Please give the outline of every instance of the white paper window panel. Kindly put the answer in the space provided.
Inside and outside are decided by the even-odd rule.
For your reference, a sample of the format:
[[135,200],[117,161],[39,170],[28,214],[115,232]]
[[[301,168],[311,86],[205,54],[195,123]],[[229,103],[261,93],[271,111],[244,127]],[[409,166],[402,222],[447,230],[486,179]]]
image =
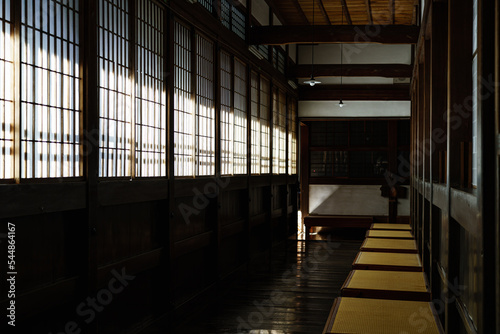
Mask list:
[[77,177],[82,175],[81,156],[80,124],[82,116],[80,110],[80,87],[81,83],[79,69],[80,65],[79,54],[79,1],[68,2],[48,0],[26,0],[21,2],[21,30],[20,34],[21,76],[21,117],[20,132],[21,178]]
[[196,96],[196,175],[215,175],[215,111],[214,76],[214,43],[199,35],[196,36],[197,50],[197,71]]
[[251,75],[251,141],[251,174],[260,174],[260,130],[259,107],[259,78],[257,72],[252,72]]
[[246,68],[245,64],[238,60],[235,60],[234,65],[234,143],[234,174],[247,174],[247,141],[248,137],[247,128],[247,97]]
[[261,136],[260,140],[261,146],[261,174],[266,174],[270,173],[270,143],[271,139],[270,122],[269,118],[270,114],[269,102],[270,94],[269,90],[270,88],[269,82],[267,79],[261,78],[260,83],[260,128]]
[[136,101],[135,108],[135,174],[139,177],[161,177],[166,176],[166,92],[164,84],[164,38],[163,9],[150,0],[138,0],[136,4],[136,49],[135,96]]
[[234,135],[233,130],[234,120],[234,116],[232,108],[232,101],[233,101],[231,88],[232,76],[232,57],[227,53],[221,51],[220,58],[220,71],[221,107],[220,114],[221,122],[221,171],[222,175],[233,175],[233,159],[234,149],[233,145]]
[[192,74],[191,53],[191,34],[190,30],[179,22],[175,22],[174,41],[174,176],[194,176],[194,155],[195,151],[194,134],[195,119],[194,114],[194,105],[192,97],[192,83],[191,78]]
[[12,25],[10,19],[10,0],[0,1],[0,179],[12,179],[14,176],[14,130],[15,126],[14,121],[14,92],[13,88],[14,68],[13,45]]

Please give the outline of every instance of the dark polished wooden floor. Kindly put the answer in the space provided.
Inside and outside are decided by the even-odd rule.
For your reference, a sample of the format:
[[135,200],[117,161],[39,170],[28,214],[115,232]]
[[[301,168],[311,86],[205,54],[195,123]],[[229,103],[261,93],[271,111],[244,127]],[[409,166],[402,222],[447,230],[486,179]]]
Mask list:
[[174,329],[160,321],[142,331],[141,334],[164,333],[198,333],[267,333],[271,334],[300,333],[321,333],[334,300],[339,294],[339,290],[350,270],[352,262],[360,247],[363,233],[350,234],[345,237],[328,237],[328,240],[307,242],[288,239],[286,246],[276,248],[271,257],[264,266],[258,260],[248,266],[248,274],[236,282],[235,286],[215,301],[186,319]]

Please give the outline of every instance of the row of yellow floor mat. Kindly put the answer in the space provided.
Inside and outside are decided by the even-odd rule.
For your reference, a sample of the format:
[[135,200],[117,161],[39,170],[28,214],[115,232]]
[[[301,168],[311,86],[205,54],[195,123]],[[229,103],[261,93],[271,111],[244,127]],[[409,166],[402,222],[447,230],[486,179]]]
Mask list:
[[332,333],[407,334],[425,334],[444,333],[431,300],[431,295],[410,225],[406,224],[384,224],[374,223],[367,232],[366,237],[353,263],[352,270],[345,281],[341,289],[341,296],[335,300],[326,324],[323,333]]

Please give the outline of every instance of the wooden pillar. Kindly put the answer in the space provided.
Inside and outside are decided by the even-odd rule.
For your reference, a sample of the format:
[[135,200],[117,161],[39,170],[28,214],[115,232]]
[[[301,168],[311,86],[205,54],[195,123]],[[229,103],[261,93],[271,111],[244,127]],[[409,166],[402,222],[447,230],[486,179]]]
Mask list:
[[[500,81],[500,67],[499,63],[500,55],[500,1],[479,0],[478,21],[478,77],[482,79],[478,84],[478,111],[477,120],[478,128],[477,132],[478,138],[477,148],[478,170],[478,208],[482,219],[480,226],[483,247],[482,258],[483,275],[481,284],[482,302],[478,311],[480,316],[478,329],[480,333],[495,332],[500,334],[500,209],[499,205],[500,197],[499,187],[500,177],[500,98],[498,82]],[[496,145],[491,144],[496,141]]]
[[[446,115],[447,97],[447,61],[448,53],[446,48],[448,35],[447,31],[448,27],[447,21],[448,17],[447,12],[447,4],[442,2],[433,2],[431,12],[431,22],[432,26],[431,37],[431,55],[430,64],[431,68],[430,87],[430,136],[432,148],[430,159],[431,171],[430,169],[431,192],[431,212],[434,204],[433,183],[443,183],[444,179],[443,167],[442,163],[447,141],[447,129],[445,120],[443,116]],[[440,250],[438,246],[440,245],[439,234],[434,235],[432,231],[437,231],[439,221],[433,219],[439,217],[431,213],[430,229],[431,251],[430,249],[431,269],[429,276],[429,281],[432,287],[433,282],[438,281],[440,276],[436,269],[441,265],[440,261]]]
[[[448,1],[448,71],[447,76],[448,80],[447,91],[447,149],[448,153],[447,160],[447,194],[450,199],[452,195],[451,189],[464,186],[464,171],[466,167],[461,158],[465,154],[459,149],[472,141],[472,111],[471,107],[472,95],[472,1]],[[454,297],[450,284],[460,276],[460,226],[451,216],[451,200],[449,200],[446,224],[447,229],[443,231],[446,241],[444,246],[447,250],[445,289],[444,293],[447,298]],[[445,303],[445,329],[447,333],[455,333],[459,331],[460,318],[455,303]]]
[[447,94],[448,98],[447,105],[448,127],[448,178],[449,182],[452,187],[459,187],[463,185],[464,166],[460,158],[460,151],[461,143],[470,143],[472,138],[472,109],[471,109],[472,97],[472,1],[448,1],[448,79]]
[[422,143],[422,153],[423,159],[422,163],[423,169],[422,209],[422,237],[421,248],[422,258],[425,270],[429,272],[430,265],[429,250],[430,218],[430,212],[431,190],[432,186],[430,182],[431,154],[430,125],[430,86],[431,62],[430,55],[431,49],[430,40],[426,39],[424,42],[423,55],[424,60],[423,67],[423,99],[423,120]]
[[431,77],[431,43],[429,39],[426,39],[424,45],[424,106],[423,104],[424,111],[424,115],[423,144],[423,152],[424,159],[423,164],[424,168],[423,175],[424,180],[428,182],[430,181],[431,157],[431,149],[432,147],[430,135],[430,106],[431,100],[430,96],[431,84],[430,75]]
[[427,65],[424,61],[425,45],[425,41],[423,41],[424,46],[421,50],[421,54],[416,57],[422,61],[419,65],[419,143],[420,147],[418,152],[420,157],[419,160],[419,167],[420,171],[419,176],[420,184],[419,205],[418,209],[419,213],[419,244],[418,244],[422,261],[424,260],[425,234],[425,225],[426,223],[424,219],[425,215],[425,184],[426,164],[427,160],[425,142],[426,108],[426,91],[427,87],[425,87],[426,81],[426,69]]
[[[243,261],[248,263],[250,258],[250,221],[251,195],[252,195],[250,187],[251,187],[252,167],[252,67],[248,64],[246,73],[247,79],[246,84],[247,82],[247,105],[246,103],[247,111],[247,167],[246,194],[247,201],[246,206],[244,233],[244,242],[245,244],[243,254]],[[257,103],[257,108],[260,108],[259,103]],[[247,25],[249,19],[247,14]],[[260,128],[259,133],[260,135]]]
[[[268,213],[268,220],[267,220],[269,235],[268,233],[269,241],[269,251],[270,257],[272,254],[273,230],[273,201],[274,191],[273,186],[276,179],[273,169],[274,167],[274,104],[274,92],[276,88],[271,78],[269,82],[269,115],[270,137],[270,143],[269,145],[270,149],[269,178],[269,186]],[[272,18],[272,12],[270,8],[270,14]],[[271,261],[269,264],[271,270]]]
[[172,11],[168,10],[167,36],[168,36],[166,43],[168,48],[168,64],[167,69],[170,74],[167,81],[167,115],[168,119],[167,134],[167,150],[168,172],[167,171],[169,189],[168,196],[168,221],[164,222],[169,226],[166,230],[167,247],[165,249],[165,254],[167,270],[167,279],[168,289],[166,298],[168,303],[166,307],[169,311],[169,321],[173,321],[174,300],[174,274],[174,259],[175,255],[174,248],[175,243],[174,230],[174,224],[179,217],[174,217],[175,207],[175,172],[174,164],[175,160],[174,153],[174,146],[175,116],[174,108],[175,104],[174,99],[174,60],[175,48],[174,44],[175,22],[175,17]]
[[417,206],[417,244],[419,247],[421,257],[423,260],[423,244],[424,240],[423,231],[424,231],[423,226],[424,207],[425,195],[424,172],[425,166],[425,149],[424,145],[425,141],[424,135],[425,121],[425,65],[421,56],[422,55],[417,55],[417,59],[419,59],[418,72],[418,107],[417,130],[417,143],[418,147],[417,154],[418,183]]
[[[496,312],[493,318],[496,319],[496,333],[500,332],[500,248],[500,207],[496,204],[496,214],[494,235],[495,241],[495,264],[496,280],[495,284],[496,288]],[[494,94],[495,98],[495,119],[496,129],[495,133],[497,140],[496,150],[497,148],[496,164],[495,168],[497,177],[496,184],[496,195],[493,199],[495,204],[500,202],[500,89],[497,87]],[[494,13],[495,34],[494,39],[495,41],[494,60],[489,59],[488,64],[495,67],[494,72],[495,82],[500,82],[500,67],[499,63],[500,57],[500,0],[496,0]],[[487,22],[491,25],[491,17],[484,16],[482,22]],[[490,14],[494,11],[489,11],[490,7],[484,7],[486,13]],[[483,41],[488,40],[488,39],[483,37]]]
[[[388,170],[393,173],[397,175],[398,173],[397,155],[398,149],[398,140],[397,136],[398,130],[398,121],[392,120],[387,122],[388,124],[388,142],[389,146],[388,159]],[[390,189],[389,204],[388,208],[389,210],[388,215],[389,213],[388,219],[390,223],[397,223],[397,194],[393,195],[392,189]]]
[[[99,133],[99,96],[98,61],[97,56],[98,52],[96,43],[98,35],[97,18],[98,13],[96,0],[90,0],[84,2],[84,17],[80,21],[80,30],[85,32],[85,66],[84,75],[86,79],[83,86],[84,92],[83,110],[86,110],[85,117],[85,130],[86,128],[85,151],[87,152],[85,174],[87,181],[87,222],[88,226],[87,235],[87,252],[88,256],[86,281],[87,285],[86,293],[89,295],[95,295],[98,287],[97,272],[97,255],[98,257],[97,233],[99,233],[98,204],[99,148],[99,143],[98,136],[94,135]],[[90,323],[86,329],[87,333],[98,333],[98,322],[95,321]]]
[[289,162],[288,156],[289,150],[289,142],[288,138],[290,129],[290,117],[289,110],[290,106],[288,93],[285,90],[285,184],[284,188],[285,192],[285,196],[283,196],[283,229],[284,239],[287,240],[288,234],[288,226],[289,222],[288,215],[288,196],[290,195],[289,182],[289,172],[288,174]]
[[448,55],[447,48],[442,46],[447,45],[448,31],[448,27],[447,4],[442,2],[435,2],[432,4],[431,61],[431,79],[430,83],[431,89],[431,101],[430,105],[431,113],[430,125],[431,129],[431,140],[434,147],[431,157],[432,165],[431,178],[433,182],[444,183],[444,156],[446,151],[447,133],[447,128],[445,118],[447,103],[447,63]]
[[[302,223],[304,222],[304,218],[308,215],[309,211],[309,154],[304,154],[309,152],[308,146],[309,144],[309,130],[308,126],[303,123],[300,123],[300,150],[301,154],[300,165],[300,176],[301,198],[300,198],[302,218]],[[306,228],[306,237],[308,233]]]
[[221,19],[221,0],[213,0],[214,9],[214,13],[215,17],[219,20]]
[[252,9],[253,5],[252,0],[248,0],[246,1],[245,22],[245,40],[247,41],[249,40],[248,35],[249,32],[252,25]]
[[[416,84],[412,84],[412,99],[411,114],[410,127],[411,137],[410,148],[410,171],[411,169],[410,178],[410,186],[411,191],[410,196],[410,204],[411,224],[414,232],[416,235],[415,199],[416,183],[415,184],[416,174],[415,162],[416,148],[415,126],[416,120],[416,94],[415,90]],[[412,79],[416,81],[416,78]]]

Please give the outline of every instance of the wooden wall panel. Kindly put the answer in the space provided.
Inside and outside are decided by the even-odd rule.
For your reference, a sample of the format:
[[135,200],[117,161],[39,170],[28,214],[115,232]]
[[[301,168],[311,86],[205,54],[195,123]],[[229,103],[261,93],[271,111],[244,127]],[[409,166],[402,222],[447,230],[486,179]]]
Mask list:
[[219,273],[222,277],[226,276],[235,270],[244,263],[245,259],[246,249],[241,245],[244,245],[246,236],[240,233],[227,238],[222,240],[220,244],[219,251]]
[[[413,164],[412,195],[412,217],[417,230],[423,224],[422,239],[425,253],[426,241],[430,240],[428,257],[432,260],[425,268],[429,275],[433,296],[440,305],[438,312],[442,323],[448,333],[488,333],[498,326],[495,315],[498,311],[498,281],[494,281],[493,266],[498,264],[498,253],[493,250],[498,246],[494,236],[494,211],[498,209],[498,199],[494,195],[494,183],[498,170],[498,162],[493,158],[497,153],[490,144],[494,141],[493,112],[498,105],[493,104],[493,92],[484,79],[498,68],[498,50],[494,50],[494,36],[498,37],[498,32],[493,30],[494,15],[493,2],[478,0],[477,55],[478,59],[479,93],[477,100],[477,134],[478,183],[476,188],[471,186],[471,134],[473,125],[469,103],[474,96],[472,89],[472,36],[475,32],[474,27],[472,5],[475,1],[453,2],[427,1],[419,44],[415,56],[419,61],[419,68],[414,73],[412,85],[412,160]],[[435,149],[430,164],[420,145],[422,138],[431,139]],[[421,72],[421,65],[425,68],[424,76]],[[430,114],[426,113],[429,104]],[[424,36],[431,39],[426,42]],[[431,54],[427,53],[430,45]],[[422,120],[422,109],[425,113]]]
[[[15,224],[16,232],[16,267],[18,274],[16,282],[17,293],[21,294],[53,283],[66,278],[80,275],[87,256],[83,251],[85,241],[84,236],[86,232],[82,211],[75,211],[51,213],[35,216],[26,216],[8,220],[8,222]],[[6,239],[2,239],[0,255],[1,254],[7,259]],[[2,221],[0,233],[6,233],[7,221]],[[3,283],[6,279],[6,271],[1,271],[0,276]],[[1,267],[6,268],[6,265]]]
[[441,252],[439,251],[441,236],[441,229],[442,231],[441,223],[442,213],[438,206],[432,205],[431,211],[432,219],[432,239],[430,240],[432,269],[429,275],[429,281],[431,285],[431,292],[437,296],[441,290],[440,277],[438,269],[438,266],[441,266]]
[[173,241],[176,242],[214,229],[216,222],[210,215],[215,208],[215,199],[210,199],[207,203],[209,205],[202,205],[203,201],[197,202],[194,197],[183,197],[174,199],[174,209],[172,213],[173,217],[171,221],[173,232]]
[[221,206],[219,213],[220,224],[223,226],[246,218],[247,214],[248,199],[247,197],[246,190],[236,190],[232,191],[222,192],[219,199]]
[[216,280],[215,271],[215,258],[208,248],[203,248],[177,258],[173,266],[173,273],[174,295],[172,296],[174,304],[178,305],[196,296],[200,293]]
[[279,209],[284,207],[284,205],[286,202],[286,195],[287,197],[286,191],[286,187],[279,185],[273,185],[272,192],[272,209],[275,210]]
[[[280,244],[286,237],[287,208],[296,208],[296,189],[287,184],[295,184],[296,179],[285,175],[240,176],[223,178],[218,189],[205,198],[197,197],[196,188],[202,195],[206,186],[216,181],[213,177],[187,178],[174,178],[173,157],[174,143],[173,90],[174,80],[166,71],[165,81],[168,91],[167,123],[168,135],[167,152],[168,178],[109,178],[98,178],[99,155],[97,149],[99,145],[91,136],[81,138],[86,150],[82,158],[84,178],[68,180],[39,180],[22,184],[2,184],[0,191],[3,205],[0,233],[5,233],[5,221],[16,222],[19,260],[18,292],[27,294],[18,297],[20,316],[26,314],[27,318],[19,319],[28,326],[26,332],[63,332],[65,324],[75,317],[75,307],[87,298],[95,296],[112,279],[112,269],[129,271],[135,278],[85,330],[89,333],[118,333],[150,321],[162,312],[180,308],[216,285],[222,276],[246,263],[249,258],[268,258],[274,244]],[[189,24],[216,39],[216,49],[225,48],[236,57],[272,78],[271,83],[293,97],[298,95],[287,83],[287,79],[267,62],[258,60],[249,52],[246,43],[225,28],[216,19],[201,12],[190,13],[191,5],[182,0],[172,1],[163,18],[170,31],[166,32],[165,54],[173,64],[172,42],[174,17],[183,17]],[[82,3],[80,26],[85,47],[81,53],[82,64],[80,71],[85,80],[80,97],[84,118],[79,127],[91,134],[99,128],[98,60],[96,39],[99,1],[89,0]],[[7,305],[3,295],[0,299],[0,307]],[[6,278],[3,271],[0,277],[4,283]],[[220,137],[220,129],[216,129],[216,137]],[[220,172],[220,160],[215,169]],[[271,213],[271,202],[276,211]],[[221,104],[217,95],[215,104]],[[229,180],[229,186],[220,186]],[[220,154],[218,142],[215,150]],[[275,196],[271,200],[271,187]],[[129,2],[131,9],[136,2]]]
[[271,231],[268,224],[262,224],[255,227],[250,231],[249,238],[249,249],[250,257],[252,258],[261,253],[269,249],[271,244],[270,241],[271,235]]
[[423,203],[423,213],[422,217],[423,222],[423,226],[422,235],[423,233],[421,248],[422,260],[424,267],[424,271],[429,272],[431,267],[430,248],[430,214],[431,206],[428,200],[424,198]]
[[[54,306],[49,303],[45,304],[45,309],[40,311],[37,315],[28,317],[19,314],[20,309],[16,310],[17,315],[16,324],[16,332],[27,333],[50,333],[52,332],[57,333],[64,332],[64,329],[67,322],[71,320],[77,320],[76,309],[76,305],[82,301],[81,299],[71,299],[71,301],[67,301],[64,303]],[[53,312],[57,312],[58,317],[57,318],[53,316]]]
[[478,299],[476,293],[481,290],[480,276],[482,272],[480,243],[477,237],[475,237],[469,233],[462,227],[460,229],[460,250],[459,269],[458,286],[457,288],[460,300],[467,308],[468,312],[472,317],[474,319],[480,319]]
[[276,244],[284,240],[287,236],[287,221],[286,217],[278,216],[280,217],[273,218],[272,221],[272,240],[273,244]]
[[99,221],[97,235],[99,248],[98,265],[102,266],[152,250],[159,247],[159,240],[158,227],[161,223],[159,206],[157,202],[145,202],[131,204],[105,207],[99,208]]
[[138,275],[130,275],[135,277],[127,283],[129,284],[119,293],[114,294],[110,304],[108,304],[100,315],[98,322],[99,331],[106,333],[122,333],[126,332],[136,325],[139,321],[148,321],[151,314],[157,311],[153,307],[159,303],[157,290],[158,282],[158,273],[154,271],[148,271]]
[[249,215],[250,217],[265,213],[267,209],[269,201],[269,187],[253,187],[249,189],[250,193],[250,198]]

